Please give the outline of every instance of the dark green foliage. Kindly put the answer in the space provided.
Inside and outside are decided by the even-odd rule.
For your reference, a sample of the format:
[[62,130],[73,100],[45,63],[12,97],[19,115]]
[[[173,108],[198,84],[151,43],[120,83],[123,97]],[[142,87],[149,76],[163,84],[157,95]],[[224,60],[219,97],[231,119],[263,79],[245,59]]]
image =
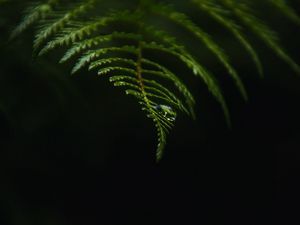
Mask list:
[[[175,120],[178,113],[184,113],[193,118],[195,117],[194,109],[195,101],[193,95],[173,68],[168,68],[163,59],[152,57],[150,53],[164,53],[172,59],[181,61],[182,65],[190,69],[191,73],[201,79],[211,93],[221,105],[228,123],[230,125],[229,113],[221,90],[213,74],[199,61],[197,56],[188,50],[188,45],[162,24],[166,22],[178,26],[199,40],[199,44],[208,49],[224,68],[235,83],[245,101],[248,95],[237,71],[224,50],[214,39],[213,34],[209,34],[177,6],[176,2],[171,6],[162,1],[147,0],[133,1],[128,1],[128,5],[123,0],[117,1],[96,0],[74,1],[50,0],[31,4],[25,11],[25,15],[22,21],[11,34],[14,38],[31,25],[36,25],[37,29],[34,41],[34,50],[37,55],[42,55],[54,49],[59,48],[67,49],[60,61],[61,63],[78,58],[71,72],[75,73],[86,66],[90,70],[96,70],[99,76],[109,76],[114,86],[125,88],[125,93],[134,96],[147,116],[153,120],[157,130],[158,137],[157,160],[161,159],[166,142],[167,135],[174,125]],[[196,7],[200,14],[209,17],[229,31],[249,55],[257,69],[259,75],[263,75],[262,64],[256,51],[244,33],[244,29],[249,29],[285,62],[298,73],[300,73],[300,67],[285,51],[280,45],[277,35],[265,22],[256,17],[255,7],[260,5],[260,1],[234,0],[192,0],[184,2],[184,4]],[[275,7],[294,22],[300,25],[300,19],[291,7],[283,0],[269,0],[264,3]],[[101,7],[108,4],[109,8]],[[162,21],[158,23],[154,18]]]

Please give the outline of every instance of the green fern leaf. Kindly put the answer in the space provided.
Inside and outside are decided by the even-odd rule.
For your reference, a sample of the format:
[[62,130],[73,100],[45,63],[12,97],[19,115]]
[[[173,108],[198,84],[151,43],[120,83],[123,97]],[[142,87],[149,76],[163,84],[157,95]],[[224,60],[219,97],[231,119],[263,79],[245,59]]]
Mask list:
[[70,23],[71,28],[65,28],[62,30],[60,35],[53,40],[49,42],[48,43],[40,52],[39,55],[42,55],[59,46],[64,46],[69,45],[77,41],[83,40],[85,38],[89,36],[93,33],[98,31],[99,33],[99,29],[106,26],[110,23],[118,21],[126,20],[131,21],[137,19],[137,16],[131,16],[136,14],[130,14],[130,12],[126,11],[124,12],[112,13],[108,16],[99,18],[92,22],[80,23]]
[[204,67],[197,62],[192,56],[182,50],[180,53],[171,48],[166,48],[165,46],[156,44],[157,43],[147,43],[149,44],[144,44],[144,47],[149,49],[153,49],[161,51],[166,52],[179,58],[186,66],[192,70],[195,76],[199,76],[205,83],[212,94],[220,104],[221,105],[227,122],[230,127],[231,125],[229,111],[221,90],[216,80],[212,74]]
[[[157,161],[161,160],[167,141],[167,136],[174,126],[177,116],[181,113],[196,118],[194,109],[196,102],[190,89],[183,81],[183,77],[162,59],[153,57],[151,53],[159,54],[163,53],[171,59],[175,59],[193,75],[201,79],[212,95],[221,106],[229,127],[231,124],[229,111],[223,94],[218,81],[210,71],[208,65],[204,65],[196,54],[188,50],[191,46],[171,31],[155,20],[165,20],[175,27],[179,25],[207,48],[234,81],[244,99],[248,99],[244,85],[231,61],[223,49],[222,45],[216,42],[214,36],[208,33],[185,13],[176,9],[177,1],[171,6],[164,5],[162,1],[147,0],[131,1],[114,0],[112,5],[109,9],[98,12],[98,8],[103,3],[112,1],[100,0],[85,0],[73,2],[58,0],[45,0],[40,3],[36,3],[27,8],[25,17],[12,33],[13,38],[32,25],[36,25],[37,32],[34,41],[34,48],[40,56],[57,48],[67,49],[59,62],[62,63],[67,61],[76,60],[71,72],[72,74],[86,67],[90,70],[96,70],[100,77],[107,76],[113,86],[123,88],[126,94],[135,97],[142,109],[155,125],[158,141],[156,156]],[[188,6],[196,6],[199,13],[211,18],[230,32],[251,58],[259,74],[263,74],[262,64],[256,51],[243,31],[248,28],[270,47],[280,58],[288,63],[296,72],[300,73],[300,67],[285,51],[280,45],[277,34],[262,21],[256,17],[252,5],[259,4],[255,1],[213,0],[191,0],[183,3]],[[283,0],[267,0],[268,4],[275,6],[290,19],[299,24],[300,18],[293,9]]]
[[45,3],[36,3],[26,9],[24,13],[25,13],[25,15],[22,21],[14,30],[11,35],[11,38],[15,38],[17,36],[29,27],[35,23],[42,19],[45,19],[52,11],[54,6],[58,4],[59,2],[59,0],[49,0]]
[[141,36],[137,34],[121,32],[113,32],[112,34],[97,36],[93,38],[85,40],[81,42],[76,43],[73,47],[68,50],[60,61],[61,63],[65,62],[71,58],[75,55],[87,49],[105,42],[109,42],[116,39],[124,39],[135,40],[137,41],[141,39]]
[[188,108],[189,114],[192,118],[195,118],[195,114],[194,110],[195,100],[192,94],[188,89],[184,83],[174,74],[166,68],[156,63],[146,59],[143,59],[142,62],[144,64],[156,67],[159,71],[155,71],[143,70],[144,73],[148,73],[152,75],[164,78],[170,81],[176,86],[178,90],[184,97]]
[[111,47],[88,51],[83,57],[81,57],[77,64],[76,63],[72,70],[72,74],[76,72],[94,60],[95,60],[103,55],[107,54],[109,52],[126,52],[134,54],[137,54],[137,50],[136,47],[132,46],[129,46],[125,45],[127,46],[117,47]]
[[300,18],[297,14],[294,9],[289,6],[285,0],[269,0],[269,2],[277,7],[278,7],[279,11],[285,14],[286,16],[299,25],[300,25]]
[[40,29],[36,35],[34,42],[34,48],[37,49],[48,38],[52,35],[55,34],[65,27],[66,24],[80,15],[85,13],[94,6],[95,0],[90,0],[88,1],[84,1],[73,8],[64,12],[65,13],[58,13],[57,18],[53,19],[52,18],[53,22],[47,23]]
[[241,31],[241,27],[237,25],[235,21],[228,16],[232,13],[230,11],[226,10],[219,4],[214,0],[208,0],[204,1],[200,0],[193,0],[194,3],[201,9],[205,12],[207,13],[214,19],[230,31],[231,31],[238,41],[243,45],[250,55],[255,64],[259,74],[262,76],[263,74],[263,70],[262,65],[258,56],[256,52]]
[[292,69],[296,71],[298,73],[300,73],[300,68],[298,64],[290,57],[280,45],[279,43],[279,39],[275,31],[274,31],[265,24],[255,17],[249,5],[238,3],[236,1],[230,0],[222,0],[223,3],[248,27],[263,41],[283,60],[290,65]]
[[216,56],[225,67],[230,75],[235,80],[236,84],[245,100],[246,98],[247,100],[247,94],[244,86],[237,73],[229,61],[228,58],[224,52],[210,36],[206,33],[198,26],[195,24],[184,14],[176,11],[170,7],[164,6],[165,7],[157,5],[159,6],[153,6],[153,11],[162,15],[179,24],[184,27],[192,33],[203,42],[206,47],[213,53],[216,55]]

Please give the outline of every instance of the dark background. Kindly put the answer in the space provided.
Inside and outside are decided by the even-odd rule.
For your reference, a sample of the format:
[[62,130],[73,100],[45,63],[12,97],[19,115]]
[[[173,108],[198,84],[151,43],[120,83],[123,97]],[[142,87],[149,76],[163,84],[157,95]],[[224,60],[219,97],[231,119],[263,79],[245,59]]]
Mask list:
[[[134,99],[126,97],[121,90],[112,87],[106,78],[98,78],[92,73],[85,72],[69,77],[70,65],[57,65],[58,52],[39,59],[32,59],[32,31],[27,32],[20,38],[12,42],[7,42],[9,32],[20,18],[21,5],[8,5],[0,7],[1,50],[0,65],[0,225],[83,225],[103,224],[108,225],[135,224],[148,225],[161,224],[202,225],[241,224],[245,225],[276,224],[288,225],[299,224],[300,184],[300,115],[299,103],[300,95],[300,77],[256,39],[255,45],[265,66],[265,79],[259,79],[250,59],[230,35],[218,36],[229,52],[245,83],[250,97],[247,103],[243,101],[226,73],[214,58],[206,55],[202,58],[217,75],[222,85],[231,113],[233,125],[232,129],[227,129],[221,110],[200,81],[192,79],[188,80],[198,101],[197,108],[197,120],[193,121],[181,115],[177,118],[176,125],[169,136],[165,156],[159,164],[155,163],[156,136],[151,121],[145,118]],[[300,36],[299,28],[270,9],[264,15],[281,34],[283,46],[299,64]],[[190,41],[192,48],[201,52],[202,46]],[[220,32],[207,21],[206,27],[212,31]],[[198,16],[191,11],[191,16]]]

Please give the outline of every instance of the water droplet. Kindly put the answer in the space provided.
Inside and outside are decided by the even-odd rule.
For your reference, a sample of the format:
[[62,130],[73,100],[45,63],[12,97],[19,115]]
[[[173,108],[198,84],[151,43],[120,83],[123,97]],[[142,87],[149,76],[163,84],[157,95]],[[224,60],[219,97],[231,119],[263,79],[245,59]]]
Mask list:
[[198,73],[198,71],[194,66],[193,71],[194,75],[197,75]]
[[165,105],[160,105],[162,104],[158,105],[154,106],[154,107],[158,113],[159,112],[162,115],[169,121],[175,121],[177,114],[172,108],[172,107]]

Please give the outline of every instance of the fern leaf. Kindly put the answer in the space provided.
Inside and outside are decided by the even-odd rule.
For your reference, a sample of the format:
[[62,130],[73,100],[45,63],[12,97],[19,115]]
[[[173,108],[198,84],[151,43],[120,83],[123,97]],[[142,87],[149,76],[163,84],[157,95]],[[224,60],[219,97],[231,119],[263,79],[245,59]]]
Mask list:
[[98,71],[98,75],[104,75],[109,73],[113,71],[119,71],[135,75],[136,73],[136,71],[135,70],[124,67],[114,66],[110,66],[112,67],[107,67],[103,68]]
[[26,9],[24,13],[25,15],[21,22],[13,31],[11,35],[11,38],[14,38],[24,31],[29,27],[40,20],[46,18],[47,15],[51,12],[53,8],[59,1],[60,0],[49,0],[45,3],[36,3]]
[[227,56],[224,52],[212,38],[207,34],[198,26],[195,24],[183,13],[178,12],[170,7],[164,7],[160,6],[160,7],[156,6],[158,7],[153,7],[155,12],[160,14],[161,15],[166,17],[178,24],[190,31],[192,33],[203,42],[208,49],[215,55],[224,66],[227,70],[228,72],[234,80],[241,93],[245,100],[247,100],[247,94],[244,86],[236,71],[232,65],[230,63]]
[[36,49],[40,47],[44,41],[52,35],[56,33],[60,30],[64,28],[66,24],[80,15],[85,13],[94,6],[95,0],[90,0],[88,1],[84,1],[71,9],[72,10],[68,9],[66,12],[58,14],[58,18],[54,19],[54,21],[46,24],[40,29],[36,35],[34,42],[34,49]]
[[153,49],[169,53],[170,54],[175,56],[181,60],[186,66],[192,70],[195,76],[199,76],[204,81],[212,95],[213,95],[220,104],[222,108],[228,125],[231,126],[229,111],[226,103],[220,88],[216,80],[210,72],[196,61],[192,56],[187,53],[183,51],[179,53],[177,52],[173,49],[164,47],[163,45],[159,45],[153,42],[151,43],[144,43],[144,48]]
[[[173,8],[152,0],[131,1],[129,5],[120,0],[114,4],[102,15],[95,15],[97,10],[93,10],[104,0],[79,0],[75,2],[56,0],[46,0],[28,7],[26,15],[20,24],[12,33],[13,38],[32,25],[38,23],[38,27],[34,42],[34,49],[39,51],[39,56],[59,47],[67,48],[65,53],[60,60],[60,64],[72,59],[76,60],[71,72],[72,74],[86,66],[89,70],[96,70],[100,77],[107,76],[112,84],[117,87],[124,88],[126,94],[135,97],[142,109],[155,125],[158,141],[155,160],[159,161],[162,157],[166,145],[167,135],[173,127],[178,113],[184,113],[195,118],[194,108],[196,103],[192,94],[174,69],[164,64],[164,59],[155,59],[151,53],[163,53],[178,60],[207,86],[208,90],[220,105],[229,127],[231,123],[228,109],[221,89],[214,75],[197,59],[197,55],[188,50],[190,46],[184,41],[180,40],[161,23],[157,23],[155,16],[159,15],[159,19],[166,20],[175,26],[180,26],[192,35],[209,50],[232,79],[244,98],[247,99],[247,95],[244,85],[231,61],[221,46],[200,26],[185,14]],[[283,60],[287,62],[294,70],[300,73],[300,68],[297,64],[285,51],[280,45],[276,33],[255,16],[249,1],[219,0],[191,0],[184,3],[188,6],[194,4],[200,12],[209,17],[229,31],[240,44],[251,58],[259,73],[263,73],[262,65],[256,52],[244,33],[245,28],[249,28]],[[299,15],[283,0],[268,0],[269,5],[273,5],[293,21],[300,24]],[[177,6],[177,0],[173,5]]]
[[283,13],[289,18],[297,24],[300,25],[300,18],[297,14],[294,9],[289,6],[285,0],[269,0],[270,3],[276,6],[279,10],[279,11]]
[[[194,118],[195,118],[195,114],[194,110],[195,100],[192,94],[188,89],[184,83],[173,73],[165,67],[159,64],[147,59],[143,59],[142,62],[143,63],[154,67],[158,69],[160,71],[151,71],[151,75],[158,76],[166,79],[172,82],[177,88],[180,93],[183,94],[186,103],[188,108],[189,114],[191,116]],[[150,72],[148,71],[147,71],[148,73]],[[145,74],[145,69],[144,72]]]
[[[147,90],[155,92],[166,98],[167,98],[167,102],[171,104],[177,108],[178,109],[187,113],[188,115],[188,111],[185,107],[181,100],[171,91],[167,88],[160,84],[154,80],[151,80],[143,79],[143,82],[148,86],[145,86],[145,90]],[[150,72],[144,70],[141,72],[145,73]],[[152,86],[149,86],[150,85]]]
[[275,31],[274,31],[265,24],[255,17],[249,5],[238,3],[236,1],[230,0],[222,0],[223,3],[248,27],[266,44],[283,60],[290,65],[290,66],[295,72],[300,73],[300,68],[298,64],[290,57],[280,45],[279,43],[279,39]]
[[257,68],[258,72],[262,77],[263,74],[263,70],[261,62],[256,52],[252,46],[241,31],[241,27],[237,25],[235,21],[228,17],[231,13],[230,11],[223,9],[221,5],[220,5],[214,0],[208,0],[204,1],[200,0],[192,0],[197,6],[205,12],[206,12],[214,19],[219,23],[229,30],[244,47],[248,52]]
[[144,99],[143,98],[143,96],[140,92],[133,90],[128,89],[125,91],[127,95],[131,95],[135,97],[140,100]]
[[99,32],[99,28],[107,26],[110,23],[117,21],[122,21],[127,20],[131,21],[136,18],[136,14],[131,14],[127,11],[122,11],[120,12],[116,12],[109,15],[105,17],[102,17],[97,19],[93,22],[89,22],[76,24],[73,24],[73,28],[67,28],[63,29],[60,35],[53,40],[49,42],[48,43],[40,52],[39,55],[42,55],[55,48],[59,46],[64,46],[69,45],[77,41],[83,40],[85,38],[91,35],[92,33]]
[[136,66],[136,62],[135,61],[131,59],[123,58],[113,57],[115,58],[105,58],[98,60],[95,61],[90,64],[89,69],[90,70],[95,68],[98,67],[109,64],[116,63],[116,62],[118,63],[122,63],[134,66]]
[[122,81],[117,81],[119,82],[114,82],[114,86],[117,87],[127,87],[135,89],[138,91],[141,91],[140,87],[137,85],[130,83]]
[[67,51],[60,61],[60,63],[66,62],[68,60],[75,55],[85,50],[94,46],[96,46],[102,43],[111,41],[115,39],[124,39],[135,40],[137,41],[141,39],[141,36],[137,34],[132,33],[118,32],[114,32],[111,34],[98,36],[90,39],[85,40],[81,42],[76,43],[74,46]]
[[77,63],[73,68],[71,73],[73,74],[85,66],[101,56],[110,52],[125,52],[135,54],[137,50],[135,46],[123,46],[121,47],[112,47],[104,48],[96,50],[92,50],[88,51],[85,55],[81,57]]
[[134,77],[122,75],[113,75],[115,76],[111,76],[109,80],[110,82],[121,81],[125,81],[123,80],[127,81],[125,80],[130,81],[135,83],[139,83],[139,81]]

